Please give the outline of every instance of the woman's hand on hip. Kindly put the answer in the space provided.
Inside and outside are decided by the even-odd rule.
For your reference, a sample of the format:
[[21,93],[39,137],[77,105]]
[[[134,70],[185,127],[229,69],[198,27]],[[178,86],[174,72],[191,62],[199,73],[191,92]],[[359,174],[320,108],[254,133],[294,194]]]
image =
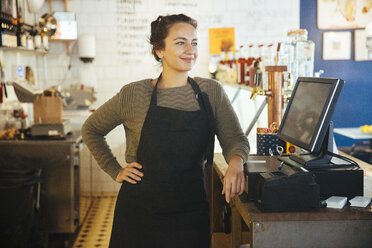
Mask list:
[[135,184],[138,182],[136,181],[140,181],[144,174],[141,171],[137,170],[142,168],[142,165],[136,162],[131,162],[133,163],[128,164],[125,168],[121,169],[116,178],[116,182],[122,183],[122,182],[126,181],[130,183]]
[[242,194],[244,190],[245,184],[244,172],[243,165],[243,159],[239,156],[233,155],[235,156],[232,156],[229,162],[228,168],[225,175],[223,185],[223,189],[222,194],[225,194],[225,198],[227,203],[231,202],[230,201],[234,196]]

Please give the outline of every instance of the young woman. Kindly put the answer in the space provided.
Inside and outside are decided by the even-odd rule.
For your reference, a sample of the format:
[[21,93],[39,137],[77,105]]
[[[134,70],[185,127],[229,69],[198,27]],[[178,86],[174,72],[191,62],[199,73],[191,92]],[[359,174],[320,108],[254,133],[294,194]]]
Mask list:
[[[86,121],[82,130],[83,139],[99,164],[113,179],[122,184],[117,200],[110,243],[110,248],[170,247],[205,248],[209,247],[209,209],[204,187],[203,170],[205,159],[211,164],[213,157],[214,135],[218,137],[226,160],[229,166],[225,176],[223,190],[227,203],[233,197],[242,193],[244,188],[243,162],[247,160],[249,149],[248,141],[243,133],[229,100],[220,84],[214,80],[203,78],[190,78],[187,73],[192,69],[198,54],[197,48],[196,21],[184,14],[161,16],[151,23],[151,34],[150,41],[155,59],[161,63],[163,70],[157,79],[147,79],[125,85],[120,92],[94,112]],[[118,125],[124,125],[126,137],[126,160],[128,165],[122,169],[105,141],[104,136]]]

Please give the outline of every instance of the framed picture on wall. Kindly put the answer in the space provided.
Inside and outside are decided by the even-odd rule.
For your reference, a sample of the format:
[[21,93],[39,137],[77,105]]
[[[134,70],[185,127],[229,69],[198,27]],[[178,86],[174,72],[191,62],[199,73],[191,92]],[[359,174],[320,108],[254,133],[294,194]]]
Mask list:
[[319,29],[341,29],[364,28],[372,19],[372,1],[360,0],[338,0],[334,1],[326,0],[317,0],[317,23]]
[[354,33],[354,57],[355,61],[363,61],[372,60],[372,59],[368,59],[368,52],[366,44],[366,33],[365,29],[361,29],[359,30],[355,30]]
[[349,60],[351,57],[351,32],[324,32],[323,35],[323,59],[326,60]]

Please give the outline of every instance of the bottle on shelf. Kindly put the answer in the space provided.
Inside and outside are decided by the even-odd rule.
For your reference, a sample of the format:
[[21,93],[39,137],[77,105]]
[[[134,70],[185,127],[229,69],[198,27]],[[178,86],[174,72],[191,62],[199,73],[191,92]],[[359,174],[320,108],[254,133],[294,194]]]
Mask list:
[[232,52],[227,51],[229,50],[222,50],[220,56],[220,60],[217,67],[216,75],[216,79],[222,82],[230,83],[232,84],[236,84],[237,82],[237,67],[236,62],[234,56],[236,55]]
[[2,1],[1,4],[1,8],[0,23],[1,27],[0,38],[0,46],[3,47],[17,47],[17,16],[16,5],[14,1]]
[[23,6],[23,2],[16,1],[16,9],[17,27],[17,46],[20,47],[25,47],[26,45],[26,38],[23,31],[23,18],[22,14],[23,10],[22,11]]
[[[253,71],[252,66],[255,59],[254,55],[255,53],[255,46],[251,44],[251,45],[248,46],[247,56],[244,62],[244,68],[245,74],[244,81],[245,85],[251,86],[251,78],[252,80],[251,74],[255,74],[255,71]],[[250,72],[252,71],[252,73]],[[252,83],[253,85],[253,82]]]
[[245,84],[245,59],[246,61],[244,54],[244,46],[242,45],[240,45],[240,48],[237,54],[237,60],[236,58],[237,68],[237,76],[238,76],[237,80],[238,84]]
[[274,65],[274,59],[275,55],[274,48],[273,44],[269,44],[265,46],[263,52],[261,56],[261,61],[260,65],[262,76],[262,81],[260,90],[260,94],[263,94],[263,90],[267,90],[268,88],[268,73],[265,69],[265,67],[270,65]]
[[274,45],[272,44],[268,44],[266,47],[265,52],[263,58],[264,56],[265,65],[274,65],[274,60],[276,53],[275,55],[274,49]]
[[254,60],[251,60],[251,63],[249,67],[249,80],[247,84],[249,86],[253,88],[255,87],[255,82],[256,70],[259,62],[256,59],[252,58],[250,58]]
[[259,47],[256,45],[250,45],[250,57],[255,58],[259,57]]
[[256,47],[258,47],[257,52],[258,50],[258,55],[256,56],[262,58],[264,56],[266,48],[265,50],[265,48],[264,44],[261,44]]

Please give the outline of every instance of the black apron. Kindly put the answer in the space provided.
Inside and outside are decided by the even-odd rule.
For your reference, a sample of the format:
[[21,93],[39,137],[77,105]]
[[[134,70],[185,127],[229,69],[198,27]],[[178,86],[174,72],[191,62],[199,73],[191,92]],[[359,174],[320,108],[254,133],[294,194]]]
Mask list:
[[210,244],[209,217],[209,208],[205,192],[203,167],[205,156],[207,154],[207,164],[211,164],[213,160],[214,132],[214,119],[212,109],[207,95],[201,91],[196,82],[190,78],[187,79],[194,91],[200,107],[198,111],[184,111],[165,107],[157,106],[157,86],[162,75],[160,75],[152,93],[150,105],[143,126],[137,154],[137,162],[143,166],[141,170],[144,174],[141,181],[134,184],[123,182],[117,200],[110,243],[110,248],[140,248],[154,247],[165,248],[169,247],[176,248],[207,248]]

